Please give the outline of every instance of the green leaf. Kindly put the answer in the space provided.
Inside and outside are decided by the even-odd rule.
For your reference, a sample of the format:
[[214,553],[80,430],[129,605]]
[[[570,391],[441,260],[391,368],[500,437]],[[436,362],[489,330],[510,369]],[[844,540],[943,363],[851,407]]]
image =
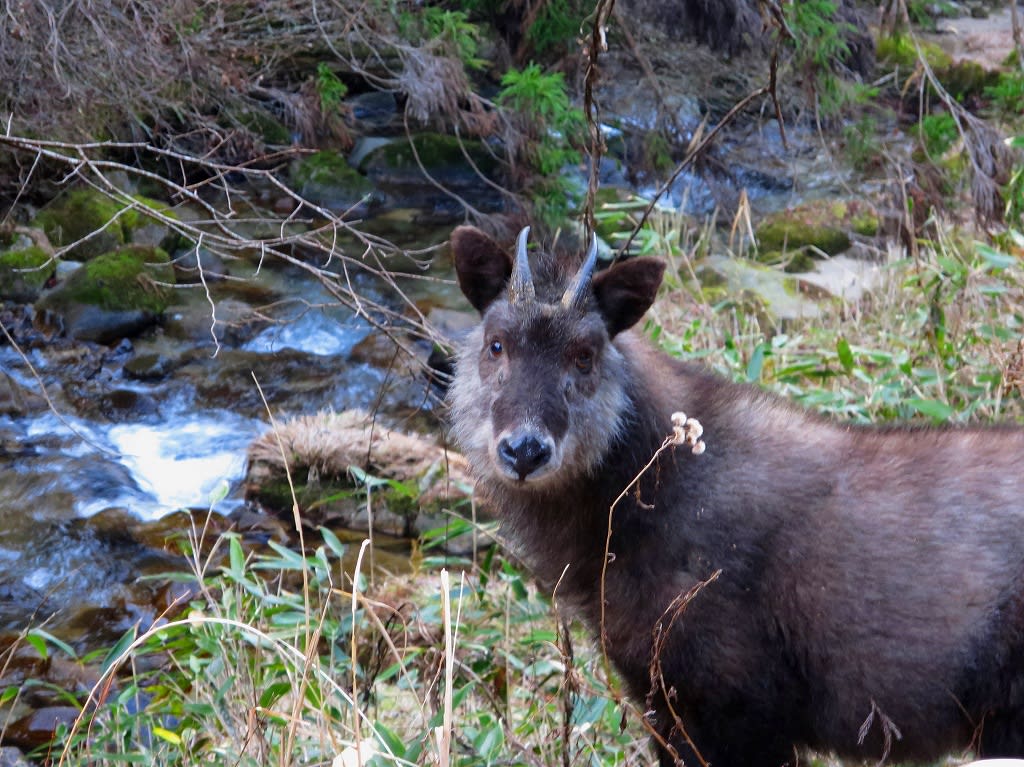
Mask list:
[[979,254],[992,269],[1002,270],[1012,266],[1017,262],[1017,259],[1011,255],[1002,253],[987,245],[977,242],[976,247]]
[[42,629],[34,629],[26,636],[26,640],[39,652],[40,656],[44,659],[48,657],[47,643],[51,644],[59,649],[70,658],[76,659],[77,655],[75,651],[69,644],[46,631]]
[[211,506],[215,505],[226,498],[230,489],[230,484],[225,480],[221,480],[211,492],[209,496],[209,503]]
[[339,558],[344,557],[346,547],[334,533],[325,527],[320,527],[321,536],[329,549]]
[[26,635],[26,641],[34,647],[41,658],[45,660],[48,656],[48,650],[45,639],[44,639],[36,633],[37,630]]
[[179,746],[182,744],[182,740],[180,736],[173,732],[164,728],[157,726],[153,726],[151,729],[152,733],[165,741],[174,745]]
[[235,578],[242,578],[245,568],[245,557],[240,540],[236,535],[229,539],[229,553],[230,571]]
[[760,380],[764,362],[766,350],[766,345],[762,342],[755,347],[746,368],[746,377],[749,382],[756,382]]
[[394,732],[378,721],[373,726],[376,735],[378,739],[385,748],[388,754],[400,759],[406,757],[406,748],[405,744]]
[[837,352],[840,363],[847,372],[853,371],[854,366],[854,359],[852,351],[849,344],[845,338],[840,338],[837,342]]
[[125,632],[107,653],[101,665],[101,671],[104,675],[118,659],[119,660],[129,646],[135,641],[137,634],[137,627],[133,626]]
[[270,684],[259,697],[259,705],[263,708],[269,708],[284,695],[292,689],[292,685],[288,682],[281,681]]
[[907,399],[906,404],[916,411],[931,418],[936,421],[944,422],[950,420],[956,412],[947,404],[940,401],[917,398]]

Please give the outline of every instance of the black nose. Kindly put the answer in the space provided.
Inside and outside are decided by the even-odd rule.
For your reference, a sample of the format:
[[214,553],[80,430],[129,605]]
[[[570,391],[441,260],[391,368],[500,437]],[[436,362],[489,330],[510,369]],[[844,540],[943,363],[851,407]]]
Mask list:
[[531,474],[544,465],[550,460],[552,452],[550,446],[532,435],[526,434],[503,439],[499,442],[498,451],[501,460],[509,467],[518,474],[520,480],[524,480]]

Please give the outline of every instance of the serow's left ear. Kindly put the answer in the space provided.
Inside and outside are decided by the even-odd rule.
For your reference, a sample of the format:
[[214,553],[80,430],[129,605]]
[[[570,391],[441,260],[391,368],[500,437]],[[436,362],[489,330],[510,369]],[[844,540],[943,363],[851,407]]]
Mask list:
[[666,265],[658,259],[642,257],[622,262],[597,275],[593,281],[593,291],[599,310],[612,337],[636,324],[653,304],[662,280]]

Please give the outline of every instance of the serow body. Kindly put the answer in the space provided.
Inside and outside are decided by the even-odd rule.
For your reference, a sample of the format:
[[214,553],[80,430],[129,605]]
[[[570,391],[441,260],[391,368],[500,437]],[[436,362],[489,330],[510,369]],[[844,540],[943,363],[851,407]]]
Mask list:
[[[594,248],[578,269],[564,270],[541,256],[530,267],[524,229],[513,258],[475,227],[460,227],[451,235],[458,282],[482,320],[460,345],[449,400],[454,438],[471,462],[480,496],[502,519],[504,529],[536,576],[577,612],[604,644],[629,691],[653,723],[661,764],[761,767],[795,764],[804,748],[857,760],[926,761],[970,749],[981,756],[1024,756],[1024,431],[1019,428],[866,427],[830,422],[753,387],[735,384],[655,350],[632,330],[653,302],[665,268],[658,260],[637,257],[593,275]],[[660,450],[678,410],[703,424],[703,454],[684,445]],[[657,457],[629,492],[621,494],[656,453]]]

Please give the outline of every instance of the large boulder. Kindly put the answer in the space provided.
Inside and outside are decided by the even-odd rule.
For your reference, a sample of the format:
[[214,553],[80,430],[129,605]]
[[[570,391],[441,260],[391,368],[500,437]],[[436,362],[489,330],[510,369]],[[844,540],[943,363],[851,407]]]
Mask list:
[[879,227],[878,213],[873,206],[866,202],[858,200],[815,200],[765,216],[756,229],[754,234],[761,256],[805,249],[812,254],[837,255],[851,248],[853,235],[869,237],[877,234]]
[[43,233],[36,230],[0,235],[0,300],[8,300],[21,303],[27,303],[35,300],[56,270],[56,261]]
[[43,295],[35,304],[39,312],[48,312],[61,318],[66,334],[72,338],[106,343],[135,334],[157,322],[171,301],[175,275],[167,253],[158,247],[128,245],[95,257],[70,274],[64,281]]
[[143,196],[115,199],[94,189],[82,188],[72,190],[57,198],[37,214],[31,225],[44,231],[53,245],[58,248],[73,246],[63,253],[64,258],[85,261],[131,242],[158,246],[172,250],[177,244],[177,233],[153,218],[139,211],[139,207],[173,217],[167,205]]
[[343,155],[335,151],[325,150],[303,156],[293,163],[290,170],[290,178],[293,187],[305,200],[338,213],[351,212],[356,215],[364,215],[375,190],[374,184],[348,163]]
[[392,207],[406,207],[424,209],[447,220],[460,220],[466,214],[456,196],[466,200],[479,210],[492,211],[500,209],[503,203],[503,195],[494,188],[503,182],[502,167],[495,153],[479,139],[465,139],[437,133],[420,133],[409,140],[399,139],[376,147],[361,160],[360,169],[388,197]]

